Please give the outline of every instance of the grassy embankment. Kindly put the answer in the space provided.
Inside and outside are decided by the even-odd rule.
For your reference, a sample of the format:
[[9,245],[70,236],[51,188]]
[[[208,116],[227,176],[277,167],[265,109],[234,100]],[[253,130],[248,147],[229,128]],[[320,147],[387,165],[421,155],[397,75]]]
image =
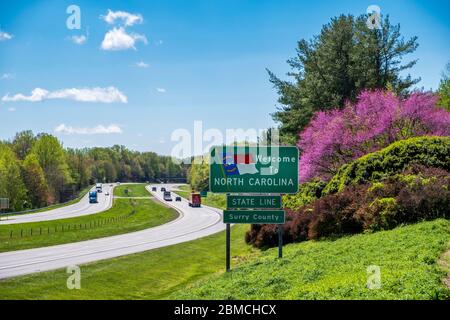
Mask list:
[[[450,299],[450,291],[441,283],[446,273],[438,263],[439,257],[449,244],[450,236],[450,221],[441,219],[397,228],[393,230],[345,237],[336,240],[310,241],[303,243],[286,245],[283,259],[277,259],[277,249],[269,249],[262,257],[246,262],[227,274],[221,274],[207,279],[174,294],[169,298],[182,299]],[[381,287],[377,289],[367,289],[368,274],[366,269],[370,266],[380,266]]]
[[121,185],[114,188],[114,195],[118,197],[151,197],[151,195],[145,188],[146,184],[121,184]]
[[[0,252],[40,247],[74,242],[104,237],[136,231],[160,225],[174,219],[179,215],[176,211],[163,205],[151,199],[115,199],[113,207],[106,211],[100,213],[72,218],[21,224],[0,225]],[[133,185],[133,189],[147,192],[144,188],[143,184],[139,185]]]

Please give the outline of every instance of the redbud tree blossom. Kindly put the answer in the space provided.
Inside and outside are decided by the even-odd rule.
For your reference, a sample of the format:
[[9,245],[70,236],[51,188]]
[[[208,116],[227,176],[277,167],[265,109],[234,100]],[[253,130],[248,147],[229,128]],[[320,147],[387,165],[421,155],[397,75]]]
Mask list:
[[355,104],[347,104],[342,110],[323,111],[317,112],[310,123],[299,135],[298,147],[301,151],[300,166],[300,181],[304,182],[316,178],[326,180],[336,173],[340,166],[350,161],[366,154],[383,148],[395,141],[423,135],[450,136],[450,112],[436,106],[438,97],[431,93],[414,93],[407,98],[401,98],[388,91],[363,91]]

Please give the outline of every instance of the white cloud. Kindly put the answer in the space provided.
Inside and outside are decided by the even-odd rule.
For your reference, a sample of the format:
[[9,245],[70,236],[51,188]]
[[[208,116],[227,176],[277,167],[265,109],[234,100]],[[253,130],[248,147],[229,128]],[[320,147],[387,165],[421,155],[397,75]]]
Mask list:
[[150,65],[142,61],[138,62],[136,64],[137,67],[142,68],[148,68],[149,66]]
[[8,110],[9,112],[13,112],[17,110],[13,107],[12,107],[8,108]]
[[101,47],[104,50],[118,50],[135,49],[136,51],[135,44],[136,42],[141,41],[145,44],[148,44],[147,38],[143,35],[132,33],[128,34],[122,26],[118,28],[114,28],[106,33],[102,42]]
[[156,90],[160,93],[165,93],[166,91],[166,89],[162,88],[156,88]]
[[0,30],[0,41],[4,41],[12,39],[13,35],[6,32]]
[[14,77],[13,74],[9,73],[5,73],[1,75],[0,78],[2,80],[12,79]]
[[75,35],[76,36],[71,36],[70,39],[72,42],[78,45],[82,45],[83,44],[87,41],[87,37],[84,35],[77,36]]
[[126,26],[131,26],[137,23],[142,23],[143,19],[142,15],[138,14],[132,14],[128,12],[120,11],[111,11],[109,8],[106,16],[101,16],[101,18],[109,24],[114,24],[116,20],[121,20],[124,24]]
[[20,93],[15,95],[11,97],[7,93],[6,95],[2,97],[2,101],[8,101],[13,102],[20,101],[37,102],[41,101],[47,97],[49,93],[50,92],[46,90],[41,88],[36,88],[34,89],[33,89],[30,96],[26,96]]
[[113,124],[107,125],[109,126],[99,125],[91,128],[87,127],[76,127],[68,126],[63,123],[54,128],[54,132],[67,135],[77,134],[78,135],[85,135],[108,134],[120,134],[123,132],[120,126]]
[[84,102],[89,102],[112,103],[116,102],[127,103],[127,97],[115,87],[99,88],[101,87],[96,87],[92,88],[71,88],[58,90],[50,92],[50,91],[40,88],[36,88],[32,91],[30,96],[26,96],[20,93],[13,96],[6,95],[2,97],[2,101],[6,101],[15,102],[19,101],[38,102],[49,99],[66,99]]

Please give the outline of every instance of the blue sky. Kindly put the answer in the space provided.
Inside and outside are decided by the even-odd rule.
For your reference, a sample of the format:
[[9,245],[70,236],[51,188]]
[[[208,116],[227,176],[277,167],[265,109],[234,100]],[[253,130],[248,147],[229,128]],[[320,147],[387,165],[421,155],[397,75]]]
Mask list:
[[[383,14],[389,14],[392,23],[400,23],[403,36],[407,38],[418,35],[419,49],[408,59],[419,58],[419,62],[410,73],[415,77],[421,77],[420,87],[436,89],[445,66],[450,59],[449,23],[450,1],[286,1],[246,0],[88,1],[0,1],[0,97],[8,97],[0,102],[0,139],[9,139],[18,131],[28,129],[55,134],[69,147],[108,146],[121,143],[134,150],[150,150],[167,155],[175,143],[170,141],[171,133],[178,128],[193,130],[194,120],[202,120],[204,129],[215,128],[224,131],[233,128],[264,128],[274,125],[270,115],[277,107],[277,95],[268,79],[265,67],[282,76],[289,70],[286,60],[295,55],[296,42],[302,38],[312,38],[331,17],[342,13],[363,14],[369,5],[379,5]],[[71,30],[66,27],[67,14],[66,9],[71,3],[81,8],[81,30]],[[112,12],[123,11],[134,15],[137,20],[124,27],[125,20],[115,19],[110,25],[102,16],[107,16],[109,8]],[[46,89],[46,93],[37,94],[33,100],[30,96],[34,88]],[[115,30],[111,37],[119,42],[104,42],[106,34]],[[82,44],[75,44],[73,36],[86,38]],[[128,41],[134,37],[134,45]]]

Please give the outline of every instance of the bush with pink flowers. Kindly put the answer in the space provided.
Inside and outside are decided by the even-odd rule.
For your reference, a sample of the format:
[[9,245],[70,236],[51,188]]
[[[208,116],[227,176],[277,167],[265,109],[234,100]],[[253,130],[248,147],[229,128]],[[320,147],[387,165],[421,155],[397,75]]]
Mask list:
[[329,180],[343,164],[369,153],[383,148],[396,141],[422,135],[450,136],[450,112],[436,106],[437,96],[431,93],[414,93],[406,98],[401,98],[388,91],[363,91],[355,104],[348,104],[343,110],[334,110],[327,112],[317,112],[311,122],[300,135],[298,146],[301,151],[300,166],[300,181],[304,182],[313,179]]

